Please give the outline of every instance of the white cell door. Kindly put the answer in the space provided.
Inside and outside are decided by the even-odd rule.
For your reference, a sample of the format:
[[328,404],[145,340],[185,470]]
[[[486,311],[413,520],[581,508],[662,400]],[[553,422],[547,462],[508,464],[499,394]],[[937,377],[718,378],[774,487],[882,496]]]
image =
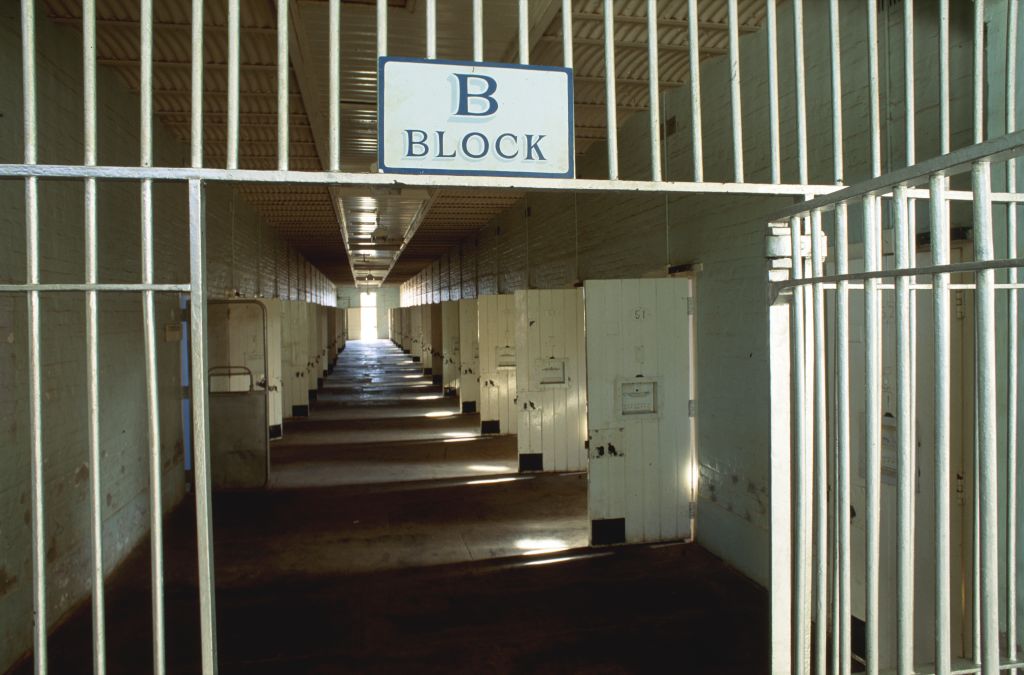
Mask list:
[[584,285],[586,334],[589,515],[592,522],[591,540],[595,544],[634,543],[678,540],[691,536],[690,504],[694,496],[696,459],[689,403],[692,397],[692,321],[688,311],[692,285],[689,279],[590,280]]
[[480,361],[478,327],[477,298],[459,300],[460,361],[459,390],[461,409],[463,413],[476,413],[479,408],[478,404],[480,387]]
[[457,395],[460,385],[460,371],[461,365],[460,342],[459,307],[458,301],[446,301],[441,304],[442,312],[442,337],[443,385],[446,395]]
[[583,291],[579,288],[525,291],[516,291],[516,404],[519,416],[517,441],[520,471],[581,471],[586,469],[586,386]]
[[481,429],[483,433],[516,434],[518,417],[515,408],[516,382],[516,342],[515,333],[516,311],[514,295],[491,295],[478,298],[478,323],[480,366]]

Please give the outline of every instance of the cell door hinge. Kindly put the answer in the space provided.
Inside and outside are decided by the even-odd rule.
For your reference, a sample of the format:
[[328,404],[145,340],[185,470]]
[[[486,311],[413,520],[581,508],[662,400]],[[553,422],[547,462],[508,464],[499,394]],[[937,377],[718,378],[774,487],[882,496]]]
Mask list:
[[686,297],[687,311],[687,316],[694,316],[694,301],[692,297]]
[[696,517],[697,513],[697,502],[692,500],[689,504],[689,516],[691,519]]
[[688,416],[692,418],[696,417],[697,403],[693,398],[688,401]]
[[184,386],[181,388],[182,398],[184,400],[191,400],[191,386]]

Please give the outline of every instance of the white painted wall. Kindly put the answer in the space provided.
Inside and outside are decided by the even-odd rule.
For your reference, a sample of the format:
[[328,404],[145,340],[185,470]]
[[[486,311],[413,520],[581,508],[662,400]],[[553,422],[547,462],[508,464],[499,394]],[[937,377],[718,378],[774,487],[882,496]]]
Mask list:
[[460,385],[461,358],[460,349],[459,301],[446,301],[441,303],[442,323],[442,343],[443,387],[446,394],[457,395]]
[[516,310],[514,295],[480,296],[477,303],[480,364],[481,429],[492,433],[495,426],[500,434],[517,434],[518,416],[515,405],[516,387]]
[[595,543],[619,543],[599,537],[600,530],[624,518],[624,542],[632,543],[679,540],[692,534],[689,507],[693,494],[696,461],[691,420],[686,413],[691,395],[691,345],[692,323],[687,311],[691,282],[686,279],[673,278],[652,280],[594,280],[585,283],[587,376],[589,447],[590,462],[588,504]]
[[459,390],[461,411],[466,412],[478,412],[480,408],[479,404],[480,382],[480,351],[478,329],[478,301],[474,298],[458,300],[459,316],[460,344],[460,386]]
[[582,288],[518,291],[514,294],[516,309],[516,372],[518,427],[517,441],[521,470],[566,471],[581,471],[587,469],[587,458],[584,446],[586,438],[586,352],[584,336],[584,305]]

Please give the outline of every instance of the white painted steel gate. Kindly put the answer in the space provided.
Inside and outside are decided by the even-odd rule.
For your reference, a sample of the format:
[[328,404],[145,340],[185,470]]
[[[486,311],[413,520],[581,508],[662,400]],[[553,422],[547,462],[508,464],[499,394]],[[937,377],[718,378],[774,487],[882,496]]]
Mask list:
[[[1019,211],[1024,199],[1015,182],[1016,157],[1024,153],[1024,134],[1017,131],[804,203],[775,218],[768,235],[773,416],[772,598],[773,664],[774,672],[849,672],[853,661],[866,663],[867,672],[886,670],[925,672],[993,672],[1024,663],[1019,652],[1022,605],[1016,592],[1021,573],[1020,536],[1020,347]],[[970,240],[953,241],[951,210],[962,213],[969,206]],[[992,174],[997,167],[1010,190],[1000,192]],[[971,190],[949,189],[967,177]],[[930,250],[917,252],[923,240]]]

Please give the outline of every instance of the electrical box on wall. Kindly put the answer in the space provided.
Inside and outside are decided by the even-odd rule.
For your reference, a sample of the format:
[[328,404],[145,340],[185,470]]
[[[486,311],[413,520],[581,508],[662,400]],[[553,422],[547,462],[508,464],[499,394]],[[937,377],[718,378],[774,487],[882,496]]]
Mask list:
[[657,398],[657,382],[653,380],[633,380],[618,383],[618,394],[619,410],[622,415],[652,415],[658,413]]

